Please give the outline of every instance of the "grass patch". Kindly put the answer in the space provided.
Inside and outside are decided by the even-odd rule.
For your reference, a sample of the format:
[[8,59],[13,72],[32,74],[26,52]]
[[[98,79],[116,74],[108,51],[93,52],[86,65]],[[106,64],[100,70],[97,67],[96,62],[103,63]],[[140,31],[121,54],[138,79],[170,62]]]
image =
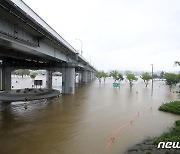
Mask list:
[[167,112],[169,112],[180,115],[180,101],[172,101],[172,102],[164,104],[159,107],[159,110]]
[[179,142],[180,140],[180,120],[177,120],[172,128],[170,128],[168,132],[163,133],[161,136],[154,138],[154,143],[157,144],[160,142],[164,141],[167,142],[165,141]]
[[[157,144],[160,142],[165,141],[179,142],[180,140],[180,120],[177,120],[172,128],[170,128],[168,132],[163,133],[161,136],[154,138],[154,143]],[[171,101],[171,102],[164,104],[159,107],[159,110],[162,111],[168,112],[180,115],[180,101]]]

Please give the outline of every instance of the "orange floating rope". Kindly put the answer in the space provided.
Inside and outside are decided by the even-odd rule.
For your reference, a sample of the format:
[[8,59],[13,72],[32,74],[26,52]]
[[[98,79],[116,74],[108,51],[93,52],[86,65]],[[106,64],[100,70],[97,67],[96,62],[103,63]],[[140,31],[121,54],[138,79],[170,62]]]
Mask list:
[[132,122],[136,120],[136,119],[140,117],[140,115],[142,115],[146,113],[147,113],[147,112],[152,110],[152,106],[150,109],[142,110],[142,113],[140,114],[139,110],[138,113],[133,116],[129,121],[122,126],[119,127],[110,132],[109,137],[109,141],[106,145],[104,149],[104,153],[105,152],[110,148],[111,144],[115,141],[115,137],[114,136],[118,134],[121,130],[125,128],[131,124],[132,124]]
[[113,142],[114,142],[115,138],[110,138],[108,143],[104,149],[104,153],[110,146]]

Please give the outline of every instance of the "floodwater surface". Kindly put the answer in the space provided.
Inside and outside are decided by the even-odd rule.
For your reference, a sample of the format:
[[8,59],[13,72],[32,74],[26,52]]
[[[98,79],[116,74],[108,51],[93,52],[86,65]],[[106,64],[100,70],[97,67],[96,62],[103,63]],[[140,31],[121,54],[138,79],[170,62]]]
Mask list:
[[[44,153],[49,154],[102,154],[100,153],[119,154],[124,153],[128,148],[148,137],[158,136],[172,126],[175,120],[179,119],[179,116],[158,111],[158,107],[163,103],[173,100],[179,100],[177,93],[169,92],[169,88],[161,81],[155,81],[153,92],[150,85],[146,88],[142,80],[135,83],[131,91],[127,82],[123,82],[120,89],[112,87],[113,79],[107,79],[106,83],[99,84],[97,80],[94,81],[85,85],[80,85],[76,87],[76,91],[74,95],[62,95],[58,98],[50,100],[45,100],[33,101],[26,103],[27,109],[24,108],[24,102],[0,103],[0,153],[5,154],[33,154],[40,154]],[[136,114],[139,112],[139,117],[126,127],[120,130],[118,129],[125,124]],[[115,133],[113,137],[115,138],[113,143],[108,145],[109,141],[109,134],[114,130]]]

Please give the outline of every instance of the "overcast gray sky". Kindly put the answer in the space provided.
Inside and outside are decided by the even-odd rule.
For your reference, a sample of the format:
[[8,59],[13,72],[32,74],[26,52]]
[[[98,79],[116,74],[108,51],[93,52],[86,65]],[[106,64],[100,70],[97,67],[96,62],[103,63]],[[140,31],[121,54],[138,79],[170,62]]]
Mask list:
[[76,49],[80,50],[81,46],[80,41],[76,40],[75,37],[81,39],[83,43],[83,56],[94,65],[97,69],[106,71],[114,69],[123,70],[151,71],[151,64],[154,64],[155,71],[161,70],[168,71],[179,71],[180,67],[174,67],[173,65],[176,60],[180,60],[180,0],[50,0],[22,0],[27,4],[42,18],[54,29],[68,42]]

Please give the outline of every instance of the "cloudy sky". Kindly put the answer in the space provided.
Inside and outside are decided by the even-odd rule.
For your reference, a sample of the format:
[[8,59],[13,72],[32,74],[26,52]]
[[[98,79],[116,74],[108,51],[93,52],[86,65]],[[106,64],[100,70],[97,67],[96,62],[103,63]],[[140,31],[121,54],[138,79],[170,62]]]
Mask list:
[[180,70],[180,67],[174,67],[173,65],[176,60],[180,61],[180,0],[50,0],[22,0],[28,5],[69,43],[77,50],[81,50],[81,42],[75,39],[75,37],[83,41],[83,56],[93,65],[98,69],[107,71],[114,69],[120,70],[145,71],[151,71],[151,64],[154,64],[155,71],[176,71]]

